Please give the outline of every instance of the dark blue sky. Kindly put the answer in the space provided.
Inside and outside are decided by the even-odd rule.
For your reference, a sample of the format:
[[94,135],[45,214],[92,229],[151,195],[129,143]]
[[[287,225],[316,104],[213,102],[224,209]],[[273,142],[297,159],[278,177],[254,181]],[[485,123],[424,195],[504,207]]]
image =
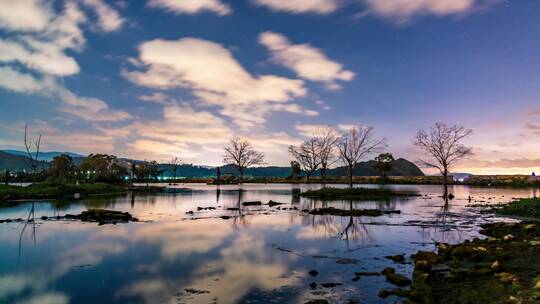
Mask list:
[[188,0],[112,1],[95,0],[63,1],[29,1],[14,4],[1,2],[0,8],[0,148],[21,148],[21,127],[28,121],[33,131],[44,133],[46,148],[88,153],[103,152],[132,157],[164,160],[178,154],[191,163],[220,164],[222,148],[233,133],[247,137],[266,153],[269,164],[288,164],[287,146],[298,142],[319,125],[332,125],[344,128],[351,124],[374,126],[377,136],[388,138],[389,152],[411,159],[417,158],[411,139],[419,128],[425,128],[438,121],[462,124],[475,130],[468,142],[476,151],[474,159],[462,164],[461,169],[483,173],[528,172],[540,167],[538,160],[540,76],[540,1],[411,0],[398,2],[389,0],[315,0],[297,1],[275,0]]

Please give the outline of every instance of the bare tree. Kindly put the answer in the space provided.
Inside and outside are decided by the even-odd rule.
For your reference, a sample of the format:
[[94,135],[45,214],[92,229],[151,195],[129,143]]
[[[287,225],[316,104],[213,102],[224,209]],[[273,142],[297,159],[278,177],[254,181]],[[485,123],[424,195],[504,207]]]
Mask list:
[[377,152],[386,147],[386,139],[375,139],[373,136],[373,127],[362,127],[360,128],[353,126],[348,133],[343,134],[338,144],[339,158],[347,167],[347,172],[350,186],[352,189],[353,183],[353,176],[354,170],[358,162],[369,154]]
[[170,171],[172,175],[174,180],[176,180],[177,176],[177,173],[180,167],[183,163],[181,159],[182,158],[174,157],[168,163],[169,167],[169,171]]
[[260,165],[264,164],[264,157],[263,153],[256,151],[252,144],[247,140],[236,137],[231,139],[229,146],[225,147],[225,153],[223,161],[225,164],[234,165],[240,173],[240,183],[242,183],[245,169],[255,165]]
[[447,185],[449,168],[459,161],[472,154],[472,149],[463,145],[462,140],[472,134],[472,130],[466,128],[462,126],[454,125],[450,126],[443,123],[437,123],[427,131],[422,129],[418,131],[414,141],[414,145],[419,148],[422,152],[426,154],[426,159],[421,159],[417,161],[420,166],[438,169],[443,176],[445,186]]
[[318,148],[320,164],[321,181],[323,185],[326,183],[326,177],[327,169],[332,165],[338,160],[335,150],[339,138],[334,128],[330,127],[319,129],[315,136],[318,144]]
[[[28,159],[24,159],[27,165],[31,169],[34,174],[37,172],[37,168],[39,163],[39,159],[40,147],[42,135],[40,133],[38,137],[38,138],[34,143],[32,140],[28,135],[28,124],[25,124],[24,135],[24,143],[28,157]],[[35,149],[34,153],[32,150]]]
[[311,176],[319,167],[321,163],[320,154],[319,150],[320,146],[317,138],[313,137],[306,140],[298,146],[289,146],[289,152],[293,157],[301,166],[302,170],[306,172],[306,177],[305,182],[308,182]]

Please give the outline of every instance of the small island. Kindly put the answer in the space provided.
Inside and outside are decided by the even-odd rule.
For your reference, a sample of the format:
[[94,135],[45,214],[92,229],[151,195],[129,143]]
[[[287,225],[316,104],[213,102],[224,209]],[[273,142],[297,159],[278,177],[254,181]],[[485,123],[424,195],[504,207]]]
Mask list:
[[400,197],[409,197],[418,196],[418,194],[413,192],[397,191],[389,189],[373,188],[364,188],[360,187],[356,188],[340,188],[327,187],[315,190],[310,190],[300,193],[301,197],[316,198],[328,200],[337,199],[356,199],[373,200],[386,199]]

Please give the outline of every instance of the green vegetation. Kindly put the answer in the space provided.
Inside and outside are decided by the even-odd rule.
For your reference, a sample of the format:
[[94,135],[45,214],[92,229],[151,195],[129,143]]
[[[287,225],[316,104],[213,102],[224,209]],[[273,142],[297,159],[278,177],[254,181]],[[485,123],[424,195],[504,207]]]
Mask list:
[[399,210],[383,211],[376,209],[353,209],[347,210],[334,208],[329,206],[328,208],[324,208],[314,209],[308,212],[309,214],[316,215],[322,215],[345,216],[354,216],[352,217],[361,216],[372,216],[374,217],[381,216],[384,214],[399,214],[400,212]]
[[101,183],[74,185],[76,184],[55,184],[42,183],[38,184],[34,184],[24,187],[4,185],[0,185],[0,201],[28,199],[51,199],[73,197],[77,192],[81,196],[105,194],[121,193],[125,191],[123,187],[109,184]]
[[355,188],[336,188],[329,187],[316,190],[309,190],[301,193],[300,195],[305,197],[327,199],[385,199],[393,197],[403,197],[416,196],[417,194],[410,192],[400,192],[388,189]]
[[410,299],[415,303],[438,303],[442,304],[467,303],[540,303],[540,265],[537,261],[540,254],[540,227],[537,223],[524,222],[522,223],[498,223],[483,225],[481,233],[489,237],[483,240],[476,239],[455,245],[438,244],[438,253],[420,251],[414,257],[415,266],[413,274],[413,285],[410,294]]
[[519,200],[503,205],[495,210],[496,214],[506,215],[510,215],[528,217],[536,217],[540,218],[540,199],[536,198],[532,198],[530,199],[523,199]]

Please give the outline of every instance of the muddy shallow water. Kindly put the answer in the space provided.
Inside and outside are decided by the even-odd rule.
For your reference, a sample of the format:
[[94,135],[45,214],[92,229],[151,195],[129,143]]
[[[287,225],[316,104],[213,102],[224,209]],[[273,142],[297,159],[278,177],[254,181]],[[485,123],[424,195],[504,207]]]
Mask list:
[[[318,187],[314,185],[265,184],[245,184],[241,193],[236,186],[214,186],[186,184],[176,186],[176,193],[94,198],[77,201],[26,203],[7,208],[0,208],[0,219],[27,218],[34,207],[33,223],[0,223],[0,303],[303,303],[310,299],[326,299],[331,303],[346,303],[351,300],[361,303],[395,303],[396,297],[378,298],[378,289],[394,287],[381,276],[364,276],[353,282],[355,271],[379,271],[390,266],[408,276],[412,271],[411,263],[397,264],[383,256],[405,253],[407,257],[418,250],[435,250],[434,242],[456,243],[479,236],[478,224],[502,219],[481,212],[481,208],[467,207],[471,195],[471,204],[507,202],[513,198],[530,197],[536,194],[534,189],[475,188],[456,185],[449,190],[456,196],[445,209],[442,186],[395,185],[391,188],[417,191],[422,196],[381,201],[322,201],[294,196],[293,192]],[[43,221],[40,217],[79,213],[89,208],[101,208],[127,211],[139,218],[141,222],[113,225],[102,225],[63,220]],[[378,217],[341,217],[322,215],[310,215],[300,210],[331,206],[337,208],[375,208],[385,210],[401,210],[401,214],[391,214]],[[285,204],[278,206],[242,206],[241,202],[257,200],[267,203],[270,199]],[[323,288],[322,283],[338,283],[335,287]],[[217,209],[197,211],[197,207],[213,207]],[[308,274],[309,270],[317,270],[318,276]],[[309,288],[314,281],[317,288]]]

